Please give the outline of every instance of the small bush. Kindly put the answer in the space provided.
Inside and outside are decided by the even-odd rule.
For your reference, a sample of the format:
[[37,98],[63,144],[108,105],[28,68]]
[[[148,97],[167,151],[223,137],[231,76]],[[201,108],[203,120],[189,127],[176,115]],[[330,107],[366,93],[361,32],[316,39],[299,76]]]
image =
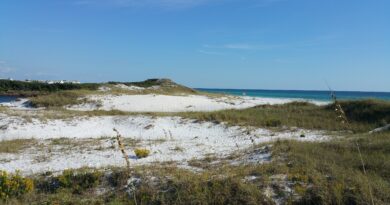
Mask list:
[[147,158],[145,157],[149,156],[150,152],[150,150],[139,148],[138,148],[134,150],[134,152],[138,158]]
[[33,191],[34,187],[34,185],[33,180],[26,178],[22,177],[18,172],[15,174],[8,174],[8,173],[4,171],[0,171],[0,199],[7,199],[11,197],[18,197],[22,195]]
[[30,98],[31,105],[34,107],[59,107],[67,105],[81,104],[82,103],[86,101],[79,98],[83,97],[83,93],[79,91],[59,91],[61,92],[57,92],[46,95],[42,95]]
[[129,176],[127,171],[120,170],[118,169],[114,169],[112,173],[112,174],[109,175],[108,180],[109,184],[114,187],[120,187],[126,184],[129,177]]
[[57,177],[47,177],[43,178],[39,178],[35,179],[36,188],[38,192],[47,193],[48,193],[52,194],[57,192],[61,187],[60,183]]
[[60,187],[72,189],[73,193],[81,194],[82,192],[83,191],[87,189],[92,188],[99,184],[100,176],[101,178],[101,173],[97,171],[91,172],[83,171],[79,171],[77,172],[73,170],[65,170],[62,175],[58,176],[58,180],[60,185]]

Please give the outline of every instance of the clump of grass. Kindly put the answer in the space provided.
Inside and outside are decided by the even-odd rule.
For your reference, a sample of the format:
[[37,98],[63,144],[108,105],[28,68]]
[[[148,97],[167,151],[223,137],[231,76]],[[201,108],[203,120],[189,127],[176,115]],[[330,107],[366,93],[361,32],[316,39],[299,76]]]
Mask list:
[[83,97],[87,91],[84,91],[78,90],[76,91],[64,91],[56,92],[45,95],[39,95],[35,97],[30,98],[30,102],[33,107],[63,107],[61,106],[80,104],[86,102],[86,100],[84,99],[80,99]]
[[33,139],[16,139],[14,140],[0,141],[0,153],[17,153],[23,150],[24,149],[31,147],[34,143],[35,145],[37,141]]
[[103,147],[101,147],[101,140],[104,138],[98,139],[93,139],[95,138],[87,139],[78,139],[78,140],[67,138],[58,138],[54,139],[48,140],[52,146],[57,146],[56,149],[59,149],[64,151],[65,152],[69,151],[71,149],[78,149],[82,150],[95,149],[103,149]]
[[142,148],[136,148],[134,151],[135,155],[139,158],[145,158],[149,156],[150,152],[150,150]]
[[97,171],[93,172],[87,172],[89,171],[83,172],[76,172],[73,170],[65,170],[62,175],[58,176],[58,180],[60,184],[61,187],[70,188],[73,190],[73,193],[81,194],[81,192],[89,188],[91,188],[97,185],[98,185],[101,173]]

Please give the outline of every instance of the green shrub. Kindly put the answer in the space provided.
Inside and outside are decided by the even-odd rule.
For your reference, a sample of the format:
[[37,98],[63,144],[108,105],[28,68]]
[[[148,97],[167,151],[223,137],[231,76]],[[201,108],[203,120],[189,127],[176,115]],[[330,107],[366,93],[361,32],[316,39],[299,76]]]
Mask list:
[[0,199],[7,199],[11,197],[18,197],[30,192],[32,192],[34,188],[34,185],[33,180],[26,178],[22,177],[19,173],[20,172],[16,172],[16,174],[8,174],[8,173],[4,171],[0,171]]
[[83,171],[65,170],[62,175],[61,175],[57,177],[60,187],[71,189],[73,193],[81,194],[84,190],[95,187],[95,186],[99,184],[100,176],[101,178],[101,173],[97,171],[90,172],[88,171]]
[[113,171],[108,177],[108,182],[111,186],[116,187],[120,187],[126,184],[129,177],[128,172],[123,170],[117,169],[113,169]]

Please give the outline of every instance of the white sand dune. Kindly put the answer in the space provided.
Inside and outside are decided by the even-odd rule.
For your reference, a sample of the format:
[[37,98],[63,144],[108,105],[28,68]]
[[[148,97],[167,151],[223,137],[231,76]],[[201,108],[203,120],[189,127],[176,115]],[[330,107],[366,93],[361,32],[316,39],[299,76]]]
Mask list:
[[[78,168],[86,166],[92,167],[123,166],[124,162],[121,154],[118,149],[111,146],[116,144],[112,139],[115,135],[113,131],[114,126],[125,137],[140,141],[138,147],[146,147],[152,151],[151,156],[143,159],[134,158],[133,148],[126,148],[133,165],[172,161],[185,166],[189,160],[196,158],[202,158],[210,154],[220,157],[226,156],[237,150],[245,149],[256,143],[269,142],[278,139],[290,139],[316,141],[329,139],[322,132],[302,130],[279,132],[274,133],[265,129],[250,129],[236,126],[230,127],[224,124],[216,124],[209,122],[198,122],[177,117],[160,117],[156,118],[141,116],[112,116],[75,118],[71,120],[54,120],[42,121],[35,119],[28,121],[18,117],[11,117],[2,115],[0,121],[0,140],[6,140],[35,138],[41,146],[35,146],[22,150],[18,153],[10,154],[0,153],[0,169],[12,172],[20,170],[25,174],[37,173],[47,171],[58,171],[70,168]],[[88,139],[92,138],[97,141],[98,145],[85,148],[71,147],[64,148],[59,145],[53,146],[48,145],[48,139],[67,138],[75,140]],[[305,138],[300,137],[301,132],[305,132]]]
[[[329,138],[319,131],[298,130],[279,132],[275,132],[265,129],[248,128],[208,122],[199,122],[178,117],[121,116],[79,117],[68,119],[51,119],[43,121],[38,118],[27,119],[0,114],[0,140],[35,139],[36,143],[32,147],[22,148],[18,153],[0,153],[0,169],[12,172],[19,170],[24,174],[31,174],[49,171],[59,171],[71,168],[91,167],[124,166],[124,160],[116,145],[113,128],[117,128],[124,138],[137,142],[137,145],[127,146],[127,151],[130,156],[131,164],[137,165],[166,162],[174,162],[179,166],[186,167],[191,159],[199,159],[212,155],[218,158],[226,157],[236,151],[247,149],[254,144],[269,142],[278,139],[293,139],[298,140],[321,141]],[[178,96],[153,94],[145,95],[108,95],[94,95],[88,96],[89,103],[67,107],[67,109],[83,111],[94,110],[118,110],[132,112],[175,112],[198,111],[211,111],[229,109],[242,109],[258,105],[271,104],[279,104],[305,100],[244,97],[212,97],[197,95],[188,95]],[[148,158],[137,159],[132,151],[136,147],[144,147],[152,151]],[[5,104],[13,109],[24,109],[26,113],[32,112],[32,108],[24,107],[29,104],[25,99],[21,101]],[[52,140],[60,138],[72,139],[74,146],[59,143],[54,145]],[[270,153],[266,153],[258,159],[269,158]],[[95,142],[87,146],[81,145],[86,141]],[[306,137],[299,137],[303,131]],[[316,104],[325,104],[321,102],[312,102]]]
[[[307,102],[306,100],[294,99],[261,98],[257,97],[222,97],[214,98],[198,95],[178,96],[149,94],[151,95],[99,95],[89,96],[88,99],[98,103],[88,103],[69,107],[68,109],[81,111],[100,110],[116,110],[132,112],[176,112],[199,111],[212,111],[228,109],[242,109],[258,105],[271,104],[282,104],[297,101],[303,101]],[[311,101],[310,102],[320,105],[326,104],[325,102]]]

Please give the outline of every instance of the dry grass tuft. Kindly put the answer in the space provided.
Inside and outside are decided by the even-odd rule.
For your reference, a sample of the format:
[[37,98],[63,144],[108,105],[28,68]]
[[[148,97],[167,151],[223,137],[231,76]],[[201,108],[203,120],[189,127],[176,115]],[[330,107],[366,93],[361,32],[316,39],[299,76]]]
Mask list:
[[34,139],[14,139],[16,140],[0,141],[0,153],[17,153],[27,148],[29,148],[38,142]]
[[138,158],[145,158],[149,156],[150,152],[150,150],[142,148],[136,148],[134,151],[134,152]]

